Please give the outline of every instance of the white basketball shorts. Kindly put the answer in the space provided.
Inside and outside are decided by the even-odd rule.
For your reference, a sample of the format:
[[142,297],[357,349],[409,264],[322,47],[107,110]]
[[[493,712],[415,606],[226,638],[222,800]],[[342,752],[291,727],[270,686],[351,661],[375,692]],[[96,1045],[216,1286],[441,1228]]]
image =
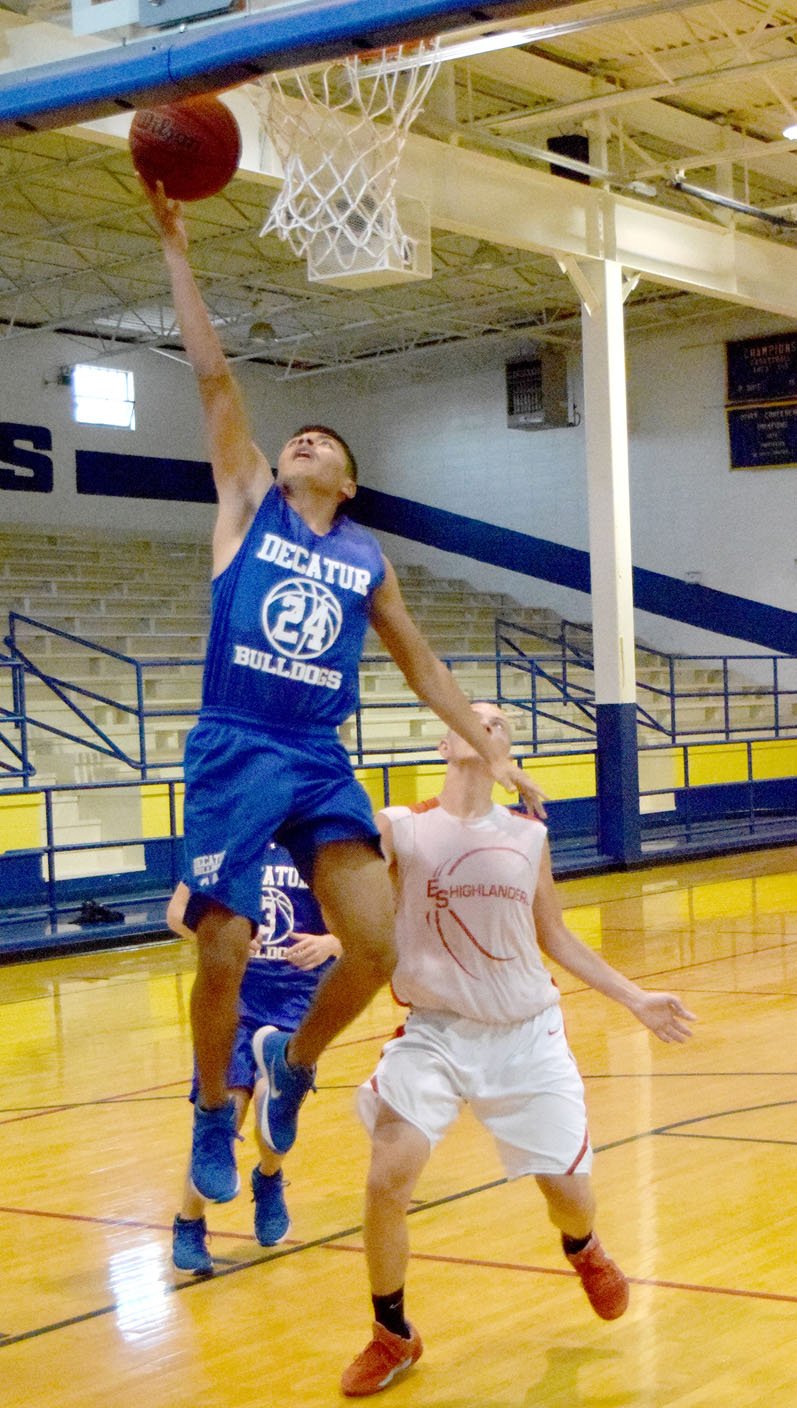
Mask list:
[[360,1087],[357,1098],[358,1114],[370,1134],[373,1130],[380,1098],[401,1117],[419,1129],[434,1148],[466,1102],[480,1122],[492,1133],[508,1179],[530,1174],[553,1175],[590,1172],[592,1161],[582,1080],[566,1039],[561,1008],[557,1003],[525,1023],[495,1026],[443,1012],[410,1012],[403,1033],[386,1044],[374,1076]]

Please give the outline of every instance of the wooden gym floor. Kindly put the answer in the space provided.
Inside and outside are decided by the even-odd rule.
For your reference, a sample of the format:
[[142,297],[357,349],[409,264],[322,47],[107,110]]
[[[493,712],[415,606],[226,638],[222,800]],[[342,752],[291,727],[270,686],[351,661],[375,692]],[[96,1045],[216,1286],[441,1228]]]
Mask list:
[[[562,1257],[532,1181],[504,1185],[492,1146],[466,1114],[429,1163],[410,1222],[413,1250],[407,1306],[427,1345],[421,1363],[380,1402],[438,1408],[793,1408],[797,1397],[797,1175],[797,1047],[797,850],[778,850],[561,885],[573,929],[631,976],[682,993],[701,1019],[689,1047],[660,1046],[623,1011],[563,977],[569,1035],[588,1087],[602,1239],[632,1277],[632,1307],[612,1326],[596,1320]],[[254,1242],[247,1178],[255,1160],[251,1131],[239,1149],[243,1191],[234,1204],[208,1210],[218,1274],[198,1283],[171,1270],[170,1234],[188,1147],[190,945],[176,943],[31,963],[2,969],[0,1140],[0,1383],[6,1408],[250,1408],[316,1408],[340,1402],[337,1377],[369,1335],[369,1308],[359,1227],[367,1143],[352,1114],[352,1090],[369,1071],[398,1013],[384,993],[322,1061],[318,1094],[304,1106],[299,1142],[288,1162],[291,1239],[270,1253]]]

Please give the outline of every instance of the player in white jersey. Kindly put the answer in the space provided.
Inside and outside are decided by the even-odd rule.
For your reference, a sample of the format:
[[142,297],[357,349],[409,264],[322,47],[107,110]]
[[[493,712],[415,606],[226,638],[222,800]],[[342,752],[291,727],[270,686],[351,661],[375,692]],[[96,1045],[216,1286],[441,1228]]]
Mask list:
[[[404,1317],[404,1285],[409,1256],[406,1213],[415,1185],[433,1149],[465,1103],[494,1137],[508,1178],[533,1174],[547,1202],[549,1217],[561,1233],[563,1248],[597,1314],[608,1321],[622,1315],[628,1303],[628,1280],[603,1249],[594,1229],[595,1201],[589,1174],[592,1160],[582,1082],[565,1037],[558,990],[543,961],[543,953],[591,987],[622,1004],[664,1042],[684,1042],[694,1017],[674,994],[646,991],[616,971],[566,928],[553,882],[546,829],[540,821],[491,803],[493,779],[471,744],[450,731],[439,746],[448,766],[440,797],[415,807],[388,807],[377,818],[396,893],[398,961],[393,980],[395,996],[411,1008],[402,1033],[386,1045],[374,1076],[360,1090],[359,1109],[373,1142],[366,1196],[364,1238],[375,1321],[372,1340],[342,1375],[342,1390],[350,1397],[379,1392],[421,1356],[421,1338]],[[510,749],[510,725],[498,706],[479,702],[471,706],[487,731]]]

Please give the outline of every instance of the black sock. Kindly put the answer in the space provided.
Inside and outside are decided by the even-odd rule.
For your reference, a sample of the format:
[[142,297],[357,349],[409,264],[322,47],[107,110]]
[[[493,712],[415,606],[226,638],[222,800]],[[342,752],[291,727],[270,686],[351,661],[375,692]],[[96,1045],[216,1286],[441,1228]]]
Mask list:
[[396,1292],[382,1296],[372,1295],[372,1302],[376,1322],[391,1333],[407,1339],[411,1338],[411,1330],[404,1317],[404,1288],[402,1287]]
[[584,1250],[590,1241],[592,1236],[592,1231],[586,1237],[580,1238],[575,1238],[562,1233],[562,1243],[565,1254],[569,1256],[575,1255]]

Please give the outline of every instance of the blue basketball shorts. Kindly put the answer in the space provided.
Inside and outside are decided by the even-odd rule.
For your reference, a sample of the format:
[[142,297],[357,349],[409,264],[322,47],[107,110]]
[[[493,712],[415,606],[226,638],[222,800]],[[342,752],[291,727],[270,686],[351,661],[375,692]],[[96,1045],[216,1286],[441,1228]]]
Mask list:
[[361,840],[379,853],[380,843],[368,795],[353,776],[350,760],[334,729],[316,734],[272,730],[203,716],[188,736],[185,753],[185,792],[184,821],[186,873],[191,894],[192,928],[198,922],[196,897],[215,901],[258,924],[261,917],[261,884],[264,844],[273,838],[288,848],[303,879],[310,885],[315,854],[321,847],[334,841]]
[[[258,1026],[250,1023],[239,1022],[227,1072],[227,1085],[229,1090],[240,1089],[252,1093],[259,1074],[252,1047],[252,1038]],[[189,1097],[191,1102],[195,1104],[199,1091],[199,1084],[197,1068],[195,1063]],[[279,1029],[292,1032],[298,1023],[279,1023]],[[265,1017],[262,1024],[277,1025],[276,1022],[266,1023]]]

